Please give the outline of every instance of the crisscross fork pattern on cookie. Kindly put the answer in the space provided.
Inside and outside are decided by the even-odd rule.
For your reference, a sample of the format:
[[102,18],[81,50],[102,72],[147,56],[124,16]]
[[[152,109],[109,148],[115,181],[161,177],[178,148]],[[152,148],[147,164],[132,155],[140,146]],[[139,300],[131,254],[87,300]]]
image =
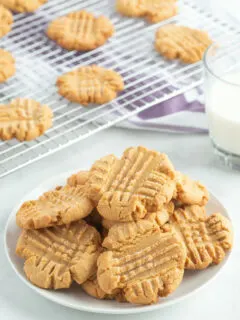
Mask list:
[[232,232],[230,223],[227,218],[218,213],[207,216],[204,208],[196,206],[190,206],[183,209],[179,209],[175,211],[170,220],[175,230],[183,241],[187,250],[187,258],[185,266],[188,269],[203,269],[214,263],[220,263],[224,258],[227,251],[231,249],[232,245]]
[[175,190],[174,173],[173,167],[166,155],[150,151],[142,147],[130,148],[126,150],[120,160],[111,156],[104,158],[94,164],[90,172],[89,185],[90,183],[90,193],[98,193],[99,200],[98,205],[98,212],[106,219],[116,221],[128,221],[137,220],[145,217],[148,212],[157,212],[167,203],[171,200]]
[[181,243],[173,233],[169,232],[163,233],[152,223],[148,221],[140,221],[136,223],[126,223],[114,226],[109,232],[109,234],[102,245],[109,250],[105,252],[99,257],[98,264],[98,279],[100,287],[106,292],[110,293],[117,289],[121,288],[127,300],[133,303],[151,303],[156,301],[159,296],[166,296],[179,285],[182,279],[186,253]]
[[41,135],[52,126],[52,120],[53,114],[51,109],[47,106],[39,103],[31,99],[17,98],[19,99],[12,100],[9,105],[0,105],[0,138],[4,140],[9,140],[13,138],[16,138],[21,141],[27,141],[32,140],[36,138]]
[[51,191],[47,192],[41,196],[38,200],[27,201],[22,205],[17,214],[17,224],[21,227],[27,229],[37,229],[51,226],[56,225],[60,225],[69,223],[83,218],[90,214],[93,209],[93,205],[85,193],[83,186],[72,187],[67,185],[67,186]]
[[164,56],[169,59],[179,59],[186,63],[193,63],[198,61],[202,59],[204,53],[207,48],[212,42],[207,33],[203,31],[195,29],[192,29],[188,27],[170,24],[162,27],[157,31],[156,35],[156,39],[155,46],[157,51]]
[[66,49],[71,50],[76,50],[80,51],[91,50],[96,48],[102,45],[106,42],[108,38],[112,36],[114,32],[114,28],[110,20],[104,16],[96,17],[92,14],[86,11],[82,10],[82,11],[73,12],[63,17],[61,17],[51,22],[48,28],[47,33],[50,38],[55,41],[61,46]]
[[100,104],[106,103],[116,98],[118,92],[122,91],[124,89],[124,85],[122,77],[119,74],[112,70],[108,70],[98,66],[92,65],[93,66],[80,67],[73,71],[69,72],[58,78],[57,85],[59,89],[59,93],[66,98],[71,101],[80,103],[83,105],[87,105],[91,103]]
[[36,285],[43,288],[52,288],[57,289],[64,288],[68,288],[74,280],[81,284],[87,280],[96,270],[96,261],[100,251],[100,237],[96,230],[88,225],[83,221],[79,221],[67,226],[55,227],[37,230],[24,230],[19,238],[16,251],[18,255],[26,259],[24,270],[29,280]]

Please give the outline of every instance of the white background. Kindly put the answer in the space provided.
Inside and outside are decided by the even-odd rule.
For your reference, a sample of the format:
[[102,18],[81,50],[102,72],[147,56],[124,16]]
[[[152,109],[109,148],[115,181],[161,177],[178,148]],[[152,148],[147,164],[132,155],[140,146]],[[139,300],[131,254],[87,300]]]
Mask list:
[[[240,191],[240,173],[231,171],[216,164],[214,159],[210,142],[208,137],[204,135],[186,136],[188,135],[154,133],[112,128],[77,144],[15,173],[1,180],[0,185],[0,311],[0,320],[51,320],[108,319],[112,319],[112,316],[90,314],[72,310],[59,306],[42,298],[25,286],[13,272],[5,256],[3,246],[3,234],[6,221],[14,205],[20,201],[23,196],[40,183],[50,177],[66,171],[88,167],[96,158],[111,153],[119,154],[127,147],[137,145],[144,145],[168,154],[178,170],[185,172],[194,178],[201,179],[221,200],[233,217],[235,229],[235,248],[232,258],[221,275],[207,287],[195,295],[180,303],[168,308],[146,314],[126,316],[113,316],[117,320],[130,319],[134,320],[157,319],[186,320],[190,319],[199,320],[206,319],[231,320],[240,319],[240,251],[239,247],[240,211],[239,205]],[[217,5],[224,5],[235,14],[240,12],[240,8],[237,7],[237,0],[222,1],[218,0]]]

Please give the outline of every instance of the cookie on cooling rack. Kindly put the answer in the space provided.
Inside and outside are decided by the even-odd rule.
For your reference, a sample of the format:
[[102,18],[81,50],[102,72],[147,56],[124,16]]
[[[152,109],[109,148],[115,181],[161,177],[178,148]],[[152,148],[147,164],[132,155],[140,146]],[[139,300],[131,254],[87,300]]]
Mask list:
[[156,23],[164,20],[176,15],[178,10],[176,4],[177,0],[124,0],[117,0],[117,4],[116,4],[118,12],[124,15],[134,17],[146,17],[147,20],[152,23]]
[[11,12],[6,8],[2,5],[1,4],[1,0],[0,1],[0,38],[4,36],[11,31],[13,23],[13,16]]
[[2,83],[4,82],[15,74],[16,70],[15,65],[15,60],[10,52],[0,49],[0,83]]
[[18,12],[32,12],[36,10],[41,6],[49,0],[0,0],[0,4],[1,4],[13,11]]
[[99,234],[95,229],[82,220],[72,223],[68,225],[58,226],[36,230],[26,230],[22,231],[17,244],[16,253],[21,257],[25,259],[24,268],[25,273],[30,282],[39,287],[47,289],[56,289],[69,288],[73,281],[75,281],[80,284],[84,283],[90,277],[96,273],[97,265],[97,259],[101,251],[101,238]]
[[162,55],[168,59],[172,60],[175,59],[179,59],[183,62],[188,63],[194,63],[202,59],[204,53],[207,48],[212,42],[208,34],[202,30],[194,29],[188,27],[171,24],[162,27],[156,32],[155,49]]
[[52,22],[50,24],[47,30],[47,35],[62,47],[68,50],[86,51],[94,49],[102,45],[106,42],[108,38],[112,36],[114,32],[114,28],[110,20],[103,16],[96,17],[92,14],[84,10],[70,13],[63,17],[58,18]]
[[5,140],[9,140],[15,138],[21,141],[29,141],[35,139],[40,136],[52,126],[52,122],[53,114],[51,109],[47,105],[43,105],[31,99],[17,98],[19,99],[12,100],[10,104],[6,105],[0,105],[0,139]]
[[124,88],[124,83],[122,77],[116,72],[112,70],[108,70],[98,66],[92,65],[93,66],[80,67],[59,77],[57,81],[57,86],[59,90],[59,94],[71,101],[79,103],[83,105],[87,105],[91,103],[96,104],[103,104],[108,102],[116,98],[118,92],[122,91]]

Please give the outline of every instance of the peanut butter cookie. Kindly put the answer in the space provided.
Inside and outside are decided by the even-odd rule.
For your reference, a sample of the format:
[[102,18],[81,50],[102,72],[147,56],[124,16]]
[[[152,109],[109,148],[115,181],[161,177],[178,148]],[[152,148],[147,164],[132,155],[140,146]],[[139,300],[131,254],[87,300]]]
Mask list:
[[156,23],[172,17],[176,15],[178,10],[177,9],[176,0],[121,0],[117,0],[117,10],[122,14],[127,16],[136,17],[146,17],[147,20],[152,23]]
[[11,54],[11,53],[2,49],[0,49],[0,83],[2,83],[6,81],[6,80],[10,78],[14,75],[16,71],[15,64],[15,60]]
[[4,36],[10,32],[12,28],[13,22],[13,16],[11,12],[5,7],[2,5],[1,4],[1,0],[0,1],[0,38]]
[[175,175],[175,171],[172,164],[166,155],[153,151],[151,151],[143,147],[128,148],[123,154],[122,158],[119,159],[112,155],[103,158],[95,162],[91,169],[88,182],[89,188],[89,196],[96,202],[99,213],[107,220],[120,221],[135,221],[144,218],[148,213],[152,213],[160,211],[164,205],[170,203],[176,188]]
[[83,51],[92,50],[102,45],[112,36],[114,32],[114,28],[110,20],[103,16],[96,17],[92,14],[84,10],[70,13],[63,17],[58,18],[52,22],[50,24],[47,31],[48,36],[62,47],[66,49],[71,50]]
[[20,12],[33,12],[48,1],[49,0],[0,0],[0,4],[1,4],[13,11]]
[[86,106],[91,103],[96,104],[103,104],[108,102],[116,98],[118,92],[122,91],[124,89],[124,85],[122,77],[116,72],[112,70],[108,70],[98,66],[92,65],[93,66],[80,67],[59,77],[57,81],[57,85],[60,95],[73,102],[76,102]]
[[187,257],[185,265],[185,269],[204,269],[213,263],[218,264],[225,258],[226,252],[232,248],[233,238],[232,228],[230,221],[219,213],[215,213],[209,216],[206,215],[205,208],[195,205],[191,206],[187,206],[184,208],[178,208],[170,218],[170,225],[183,241],[187,251]]
[[68,185],[64,187],[59,187],[55,190],[44,193],[38,200],[25,201],[17,213],[16,221],[19,227],[26,229],[36,229],[43,228],[55,225],[67,224],[73,221],[76,221],[85,217],[90,214],[93,209],[93,205],[86,195],[83,186],[72,187]]
[[47,106],[39,103],[31,99],[17,98],[19,99],[12,100],[9,105],[0,105],[0,139],[5,140],[9,140],[15,138],[21,141],[29,141],[35,139],[40,136],[52,126],[52,120],[53,114],[51,109]]
[[83,221],[78,221],[68,225],[58,226],[36,230],[26,230],[22,231],[17,244],[16,253],[21,257],[25,259],[24,270],[27,277],[30,282],[39,287],[47,289],[56,289],[69,288],[73,281],[75,281],[80,284],[84,283],[88,278],[95,274],[97,265],[97,259],[101,251],[100,236],[96,230]]
[[212,42],[207,33],[201,30],[191,28],[172,24],[170,24],[162,27],[157,31],[156,36],[155,47],[158,52],[169,60],[178,59],[185,63],[194,63],[201,60],[205,51]]
[[170,294],[178,287],[182,280],[184,272],[184,266],[186,258],[186,251],[181,241],[174,233],[170,232],[162,233],[157,225],[149,221],[143,220],[140,221],[121,224],[112,227],[103,242],[103,246],[107,250],[98,257],[98,270],[97,275],[100,288],[106,293],[111,294],[116,290],[121,290],[127,301],[136,304],[149,304],[156,303],[159,296],[164,297]]

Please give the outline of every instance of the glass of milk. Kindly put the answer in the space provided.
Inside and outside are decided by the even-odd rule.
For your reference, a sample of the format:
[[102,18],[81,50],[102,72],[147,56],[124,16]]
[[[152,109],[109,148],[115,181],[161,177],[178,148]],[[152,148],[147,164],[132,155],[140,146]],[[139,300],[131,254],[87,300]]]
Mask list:
[[240,57],[240,43],[234,42],[230,40],[224,40],[226,41],[213,44],[208,48],[204,56],[205,74],[205,79],[204,84],[205,94],[206,110],[208,118],[210,136],[213,144],[215,153],[224,163],[232,168],[240,170]]

